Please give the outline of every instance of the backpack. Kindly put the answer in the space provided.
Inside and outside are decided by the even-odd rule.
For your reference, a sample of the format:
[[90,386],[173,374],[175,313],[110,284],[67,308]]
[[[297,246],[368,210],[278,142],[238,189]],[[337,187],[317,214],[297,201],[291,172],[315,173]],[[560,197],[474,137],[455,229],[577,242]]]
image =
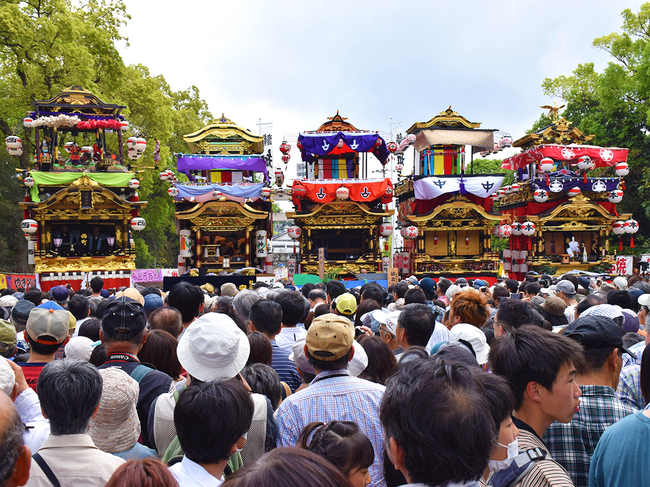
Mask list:
[[529,471],[533,466],[535,462],[546,458],[547,453],[543,450],[539,448],[532,448],[522,452],[515,458],[508,468],[500,470],[493,474],[488,483],[491,487],[511,487],[516,485]]

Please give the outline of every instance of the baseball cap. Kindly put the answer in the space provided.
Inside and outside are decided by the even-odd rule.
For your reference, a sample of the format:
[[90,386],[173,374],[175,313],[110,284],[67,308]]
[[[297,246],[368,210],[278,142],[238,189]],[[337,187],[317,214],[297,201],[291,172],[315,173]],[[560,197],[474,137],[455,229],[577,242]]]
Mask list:
[[128,340],[140,334],[146,328],[146,318],[143,307],[141,303],[131,298],[122,296],[124,297],[118,297],[108,303],[102,318],[102,332],[113,338],[117,339]]
[[235,285],[232,283],[224,283],[221,287],[221,295],[224,296],[234,297],[237,293],[237,289]]
[[144,306],[145,301],[144,298],[138,290],[132,287],[128,287],[119,293],[116,294],[116,298],[120,298],[125,297],[130,298],[138,302]]
[[352,324],[347,318],[329,313],[322,315],[314,319],[306,335],[306,345],[311,356],[319,360],[326,361],[332,361],[337,360],[345,356],[351,350],[354,340],[354,329]]
[[9,363],[7,359],[0,357],[0,390],[4,392],[9,396],[13,390],[15,382],[15,374]]
[[636,314],[630,310],[626,309],[621,309],[624,317],[624,323],[621,330],[622,335],[628,332],[638,333],[639,328],[639,320]]
[[627,279],[621,276],[618,276],[613,280],[613,284],[621,290],[626,290],[628,286]]
[[[311,374],[315,374],[314,368],[310,363],[304,352],[305,342],[305,336],[293,342],[292,351],[289,355],[289,360],[293,361],[297,368],[304,372]],[[368,366],[368,356],[361,344],[354,339],[352,347],[354,351],[353,357],[348,364],[348,374],[357,377]]]
[[0,307],[9,308],[11,308],[17,303],[18,299],[12,295],[7,295],[0,297]]
[[604,316],[594,315],[589,316],[582,316],[577,319],[566,327],[563,332],[564,335],[580,343],[587,349],[609,347],[620,348],[631,356],[636,359],[635,354],[629,352],[623,345],[621,330],[612,319]]
[[19,300],[12,309],[11,316],[11,321],[15,326],[17,331],[24,331],[30,312],[35,306],[31,301],[23,300]]
[[643,294],[637,298],[638,303],[643,306],[650,307],[650,294]]
[[69,299],[69,294],[67,289],[63,286],[55,286],[51,291],[52,295],[52,299],[57,302],[64,302]]
[[427,294],[431,294],[435,291],[436,287],[436,283],[433,279],[429,277],[426,277],[421,280],[419,285],[422,290]]
[[401,309],[396,311],[393,311],[386,314],[384,323],[388,331],[394,336],[396,336],[396,331],[399,317],[401,313]]
[[453,296],[457,293],[461,291],[461,287],[455,284],[452,284],[447,290],[445,294],[447,298],[447,299],[450,303],[453,299]]
[[54,345],[63,343],[68,337],[70,320],[71,315],[68,311],[52,301],[49,301],[32,309],[27,320],[26,327],[26,332],[31,339],[38,343],[49,345]]
[[82,360],[89,362],[93,349],[93,342],[90,338],[83,336],[70,337],[71,338],[65,346],[65,352],[66,358],[70,358]]
[[468,285],[467,281],[465,278],[461,277],[462,278],[458,278],[455,282],[455,284],[461,287],[461,288]]
[[250,343],[245,333],[239,329],[233,320],[225,314],[212,312],[204,315],[195,321],[185,330],[179,342],[177,352],[179,360],[184,369],[193,377],[205,382],[220,380],[229,380],[236,376],[245,366],[250,354]]
[[348,293],[340,294],[336,299],[336,305],[338,312],[349,317],[355,313],[357,307],[357,303],[356,299],[352,294]]
[[4,353],[7,352],[15,347],[17,343],[17,335],[15,327],[9,320],[0,319],[0,353]]
[[101,289],[100,292],[100,296],[104,298],[108,298],[110,296],[110,292],[106,289]]
[[158,308],[162,308],[164,304],[162,298],[155,293],[149,293],[144,298],[144,310],[147,314]]
[[561,298],[554,296],[549,296],[541,307],[550,314],[554,316],[563,316],[566,308],[566,304]]
[[410,283],[414,285],[418,285],[418,280],[416,276],[410,275],[406,280],[410,282]]
[[569,295],[573,295],[577,292],[573,284],[569,281],[565,280],[562,280],[557,283],[556,288],[557,290],[562,292],[564,294]]
[[588,308],[580,314],[580,317],[593,316],[602,316],[607,317],[611,319],[621,327],[623,326],[624,320],[624,316],[622,312],[622,308],[618,305],[604,304],[600,304]]
[[459,342],[467,346],[469,344],[476,356],[476,360],[480,366],[487,363],[490,348],[487,342],[485,334],[482,330],[473,325],[465,323],[460,323],[453,326],[449,333],[449,342]]

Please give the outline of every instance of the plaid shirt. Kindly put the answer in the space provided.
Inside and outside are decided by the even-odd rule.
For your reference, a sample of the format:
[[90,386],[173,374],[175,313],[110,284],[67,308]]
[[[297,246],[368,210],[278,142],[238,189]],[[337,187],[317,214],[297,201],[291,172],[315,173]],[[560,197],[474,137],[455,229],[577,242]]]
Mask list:
[[641,389],[640,365],[635,364],[622,368],[620,375],[619,382],[616,394],[618,399],[625,404],[637,409],[644,409],[646,405],[646,401],[643,397]]
[[361,430],[370,440],[374,448],[375,460],[370,467],[371,485],[383,487],[386,485],[383,473],[383,430],[379,418],[379,410],[385,386],[350,376],[346,369],[326,371],[319,373],[308,387],[286,398],[281,404],[277,413],[277,419],[279,438],[278,447],[295,446],[303,428],[308,424],[315,421],[328,422],[333,420],[352,421],[358,424]]
[[555,422],[551,424],[544,435],[544,439],[552,456],[567,469],[576,486],[588,486],[589,480],[589,468],[592,456],[598,442],[605,429],[625,417],[636,412],[631,406],[624,404],[615,397],[614,391],[611,387],[594,385],[581,385],[582,394],[579,410],[574,416],[572,421],[566,424]]
[[629,351],[636,355],[636,359],[632,358],[629,354],[623,352],[622,359],[622,366],[625,367],[629,366],[633,364],[641,365],[642,356],[645,348],[645,343],[646,342],[642,341],[629,348]]

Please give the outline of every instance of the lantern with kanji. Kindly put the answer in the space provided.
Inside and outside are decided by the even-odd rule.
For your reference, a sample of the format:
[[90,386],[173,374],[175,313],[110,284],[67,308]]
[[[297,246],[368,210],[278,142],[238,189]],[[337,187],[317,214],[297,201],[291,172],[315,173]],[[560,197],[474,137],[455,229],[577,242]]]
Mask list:
[[511,231],[513,236],[518,236],[522,234],[522,224],[519,222],[513,222],[513,224],[511,226]]
[[130,223],[131,229],[133,230],[140,231],[145,229],[146,225],[146,221],[144,218],[138,217],[137,218],[133,218]]
[[521,233],[526,236],[530,236],[534,235],[536,228],[534,223],[529,221],[527,221],[521,224]]
[[412,240],[417,238],[419,234],[419,231],[417,227],[413,226],[410,226],[406,228],[404,237],[407,239]]
[[26,219],[21,222],[21,230],[25,233],[30,234],[35,233],[38,229],[38,224],[35,220],[31,219]]
[[617,204],[621,202],[624,194],[625,193],[621,190],[616,189],[609,192],[608,197],[608,201],[612,203]]
[[593,165],[591,158],[588,156],[582,156],[577,159],[577,165],[578,169],[584,170],[588,170],[592,169]]
[[336,198],[341,201],[347,200],[349,197],[349,189],[344,186],[340,186],[336,191]]
[[9,149],[22,149],[22,142],[20,138],[16,136],[9,136],[5,139],[6,143],[6,147]]
[[291,148],[291,146],[285,141],[283,141],[279,148],[280,150],[283,154],[287,154],[290,152]]
[[623,249],[622,243],[622,239],[620,236],[625,233],[626,233],[625,226],[625,222],[621,221],[616,221],[612,223],[612,231],[614,234],[619,236],[619,250]]
[[387,145],[388,150],[391,154],[392,153],[396,152],[398,147],[396,143],[394,142],[389,142]]
[[616,163],[615,169],[616,175],[620,177],[623,177],[629,174],[629,167],[627,163],[625,162],[621,162],[617,164]]
[[174,186],[171,187],[168,190],[169,197],[170,196],[174,198],[174,197],[178,196],[179,192],[179,190]]
[[393,232],[393,226],[389,223],[383,223],[383,224],[379,226],[379,235],[382,237],[389,237]]
[[542,189],[536,189],[534,193],[534,197],[535,201],[539,203],[543,203],[547,201],[548,199],[548,193],[546,190]]
[[281,157],[281,159],[284,164],[288,164],[288,163],[290,160],[290,155],[288,154],[283,154]]
[[23,180],[25,186],[30,187],[34,186],[35,182],[33,177],[29,176],[28,176],[24,178],[24,182]]
[[553,159],[548,157],[544,157],[546,158],[541,159],[539,165],[539,170],[542,172],[552,172],[555,168],[555,164]]
[[508,238],[511,236],[512,232],[512,228],[509,224],[504,224],[499,227],[498,233],[501,238]]
[[[637,232],[639,228],[639,225],[637,221],[633,219],[632,219],[625,221],[624,226],[625,233],[633,234]],[[630,242],[630,247],[633,248],[635,247],[633,239],[631,235]]]

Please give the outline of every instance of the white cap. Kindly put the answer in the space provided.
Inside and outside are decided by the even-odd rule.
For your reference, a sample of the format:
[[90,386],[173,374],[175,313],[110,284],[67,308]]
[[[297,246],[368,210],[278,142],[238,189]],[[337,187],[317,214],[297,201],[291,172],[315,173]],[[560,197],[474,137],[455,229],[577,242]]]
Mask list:
[[184,369],[192,376],[204,382],[233,379],[246,365],[250,352],[250,343],[245,333],[240,329],[230,317],[224,314],[211,312],[204,315],[195,321],[185,330],[178,344],[177,352],[179,360]]
[[621,276],[617,276],[613,281],[613,284],[621,290],[625,290],[628,288],[628,284],[627,279]]
[[468,342],[476,355],[476,359],[479,365],[487,364],[488,356],[490,348],[486,341],[486,337],[483,331],[473,325],[465,323],[460,323],[452,327],[449,333],[449,342],[460,342],[460,340]]
[[93,342],[90,338],[83,336],[77,336],[69,339],[68,343],[65,346],[65,354],[66,358],[70,358],[82,360],[89,362],[93,349]]
[[399,317],[402,311],[393,311],[387,314],[385,324],[387,328],[393,336],[396,336],[396,331]]
[[0,357],[0,389],[4,392],[9,396],[10,396],[14,386],[15,382],[15,376],[14,372],[9,363],[8,360],[3,357]]
[[455,284],[452,284],[447,290],[445,294],[447,298],[447,299],[450,303],[453,299],[453,296],[457,293],[461,291],[461,287]]

